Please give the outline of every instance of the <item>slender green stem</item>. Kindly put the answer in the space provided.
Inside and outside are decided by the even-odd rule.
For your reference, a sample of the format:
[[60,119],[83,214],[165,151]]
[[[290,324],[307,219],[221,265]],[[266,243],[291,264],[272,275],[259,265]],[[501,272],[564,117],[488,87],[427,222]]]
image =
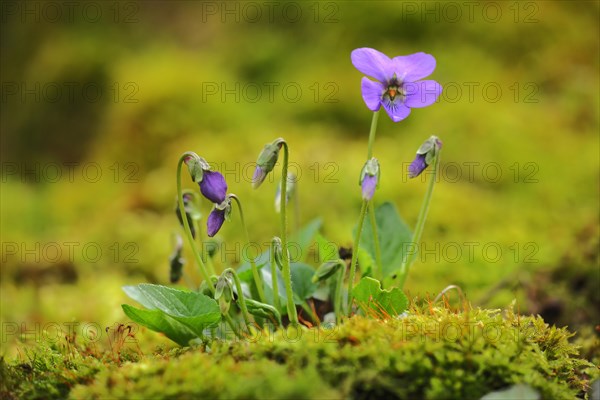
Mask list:
[[286,141],[281,142],[284,151],[283,156],[281,191],[280,195],[281,197],[281,230],[282,252],[283,276],[285,285],[289,320],[292,325],[298,325],[298,318],[296,308],[294,303],[291,279],[291,270],[288,250],[287,237],[287,228],[286,199],[288,166],[289,150]]
[[203,279],[206,281],[211,293],[214,293],[215,288],[210,278],[210,276],[202,259],[199,252],[195,241],[191,233],[191,230],[185,212],[182,190],[181,175],[182,166],[185,160],[189,156],[195,156],[194,153],[186,152],[180,157],[177,168],[177,192],[179,205],[182,215],[182,219],[186,235],[193,252],[196,261],[198,265]]
[[[375,277],[381,280],[383,276],[380,247],[374,210],[373,204],[370,204],[369,208],[370,218],[370,223],[372,228],[375,248],[375,253],[377,270],[374,274]],[[373,115],[369,134],[367,154],[367,160],[370,160],[373,156],[373,147],[378,123],[378,119],[380,110],[373,112]]]
[[360,239],[362,231],[363,223],[365,218],[368,205],[368,201],[364,200],[362,205],[355,236],[353,245],[352,256],[349,279],[348,290],[348,295],[347,312],[349,316],[352,311],[352,302],[353,298],[352,293],[353,285],[355,277],[356,263],[357,265],[359,247]]
[[376,261],[375,259],[376,267],[374,270],[374,277],[381,281],[383,280],[383,274],[380,243],[377,230],[377,226],[374,208],[374,204],[370,201],[368,206],[369,210],[370,222],[373,232],[374,245],[375,249],[375,253]]
[[338,276],[336,284],[335,296],[334,303],[334,310],[336,317],[337,324],[341,323],[343,311],[342,291],[344,278],[346,273],[346,264],[344,261],[340,261],[341,267]]
[[415,251],[412,252],[406,251],[403,257],[403,261],[401,266],[398,279],[399,279],[398,287],[402,289],[408,274],[408,272],[418,252],[418,244],[421,238],[428,211],[432,196],[433,190],[437,177],[439,166],[440,154],[441,150],[438,150],[435,156],[433,173],[428,186],[420,211],[414,232],[412,237],[411,242]]
[[307,314],[315,324],[318,324],[319,322],[317,315],[315,314],[310,306],[306,300],[301,304],[302,309],[307,313]]
[[232,275],[236,288],[238,299],[238,303],[242,312],[243,317],[245,322],[247,326],[250,326],[251,320],[243,294],[242,289],[241,282],[236,272],[232,268],[228,268],[223,271],[223,275],[227,273]]
[[273,304],[275,308],[278,312],[281,312],[280,298],[279,294],[277,274],[277,267],[275,261],[275,251],[274,247],[273,242],[271,242],[270,253],[270,260],[271,272],[272,282],[273,300]]
[[373,145],[375,137],[376,129],[377,131],[378,118],[380,110],[378,110],[373,113],[368,142],[368,149],[367,158],[368,160],[372,158],[373,150]]
[[[260,274],[256,265],[254,257],[248,256],[253,276],[257,289],[260,301],[266,304],[266,298],[264,292],[264,286],[262,278]],[[247,227],[245,220],[243,211],[241,203],[238,197],[234,194],[229,194],[230,198],[234,199],[238,206],[242,226],[245,236],[247,246],[250,247],[250,240]]]

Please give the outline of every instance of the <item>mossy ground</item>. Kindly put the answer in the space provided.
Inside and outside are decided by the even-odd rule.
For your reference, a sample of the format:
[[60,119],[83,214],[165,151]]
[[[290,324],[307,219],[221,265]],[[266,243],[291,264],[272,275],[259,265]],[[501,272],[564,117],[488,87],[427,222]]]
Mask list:
[[150,398],[310,398],[377,398],[476,399],[489,392],[519,383],[529,384],[545,399],[569,399],[586,397],[591,381],[600,376],[598,367],[581,357],[577,346],[568,341],[572,335],[567,329],[550,326],[538,317],[520,316],[511,310],[451,309],[448,305],[435,307],[431,304],[421,307],[413,306],[406,318],[378,320],[355,316],[339,326],[328,329],[291,329],[272,332],[256,331],[245,340],[224,341],[217,340],[199,347],[173,348],[160,347],[144,355],[133,340],[127,341],[127,331],[121,332],[120,345],[106,353],[74,342],[38,348],[30,357],[8,364],[2,359],[2,394],[4,398]]

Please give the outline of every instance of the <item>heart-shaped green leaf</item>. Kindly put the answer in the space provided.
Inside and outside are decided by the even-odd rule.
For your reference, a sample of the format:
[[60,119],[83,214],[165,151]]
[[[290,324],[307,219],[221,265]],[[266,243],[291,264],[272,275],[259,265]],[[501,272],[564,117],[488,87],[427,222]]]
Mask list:
[[379,318],[390,317],[394,317],[404,312],[408,305],[408,299],[399,288],[393,288],[390,290],[383,290],[379,281],[369,277],[364,277],[352,291],[355,301],[364,313]]
[[182,346],[187,346],[189,341],[198,337],[192,330],[159,310],[144,310],[136,308],[123,303],[122,307],[125,313],[131,320],[156,332],[162,333],[170,339]]
[[221,320],[221,314],[217,302],[209,297],[196,292],[183,291],[159,285],[145,284],[140,284],[136,286],[126,286],[122,288],[128,296],[137,301],[150,310],[159,310],[169,316],[188,327],[198,336],[202,336],[202,331],[207,328],[214,326]]

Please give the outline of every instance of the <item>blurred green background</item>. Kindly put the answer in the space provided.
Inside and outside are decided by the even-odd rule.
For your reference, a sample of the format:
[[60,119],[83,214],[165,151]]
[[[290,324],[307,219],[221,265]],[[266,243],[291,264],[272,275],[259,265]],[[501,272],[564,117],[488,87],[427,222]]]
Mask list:
[[[290,143],[292,170],[297,171],[301,224],[321,215],[326,237],[349,248],[361,200],[357,179],[366,155],[366,145],[371,116],[360,95],[360,74],[350,63],[351,50],[370,46],[392,56],[424,51],[437,57],[437,68],[431,76],[446,88],[437,105],[413,111],[409,118],[396,124],[382,113],[374,149],[383,171],[375,202],[393,201],[408,224],[414,225],[426,185],[424,179],[407,180],[406,168],[422,141],[434,133],[443,139],[442,178],[436,188],[423,238],[427,248],[413,268],[406,285],[411,296],[434,295],[450,284],[458,284],[474,304],[498,308],[517,298],[522,312],[542,313],[551,322],[579,326],[600,324],[597,311],[600,274],[598,264],[599,178],[599,3],[562,1],[520,2],[270,2],[6,2],[2,2],[1,49],[1,240],[2,352],[10,354],[17,339],[40,337],[26,332],[49,323],[92,323],[103,327],[127,321],[119,305],[126,300],[119,287],[145,281],[167,284],[172,234],[179,229],[174,215],[175,169],[179,155],[186,150],[197,151],[226,176],[230,190],[243,200],[252,240],[263,244],[279,231],[273,207],[275,179],[253,192],[249,182],[258,153],[264,144],[282,135]],[[226,262],[237,263],[230,251],[244,242],[236,215],[218,234],[227,243]]]

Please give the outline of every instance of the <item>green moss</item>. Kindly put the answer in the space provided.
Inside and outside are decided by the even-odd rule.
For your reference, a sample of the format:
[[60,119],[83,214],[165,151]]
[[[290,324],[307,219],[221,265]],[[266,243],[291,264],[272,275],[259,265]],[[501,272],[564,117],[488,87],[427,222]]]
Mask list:
[[422,309],[412,308],[408,316],[402,319],[376,320],[354,317],[342,325],[329,330],[307,329],[257,333],[252,340],[231,342],[216,341],[206,348],[174,349],[119,363],[115,359],[62,353],[54,349],[38,350],[35,361],[27,363],[2,364],[3,394],[10,398],[64,397],[68,394],[73,398],[179,398],[183,397],[234,398],[478,398],[489,392],[523,382],[538,390],[543,398],[573,398],[586,394],[590,381],[599,376],[597,367],[579,356],[577,346],[568,342],[572,334],[565,329],[548,326],[540,317],[520,316],[510,311],[469,309],[459,312],[446,309],[426,307]]

